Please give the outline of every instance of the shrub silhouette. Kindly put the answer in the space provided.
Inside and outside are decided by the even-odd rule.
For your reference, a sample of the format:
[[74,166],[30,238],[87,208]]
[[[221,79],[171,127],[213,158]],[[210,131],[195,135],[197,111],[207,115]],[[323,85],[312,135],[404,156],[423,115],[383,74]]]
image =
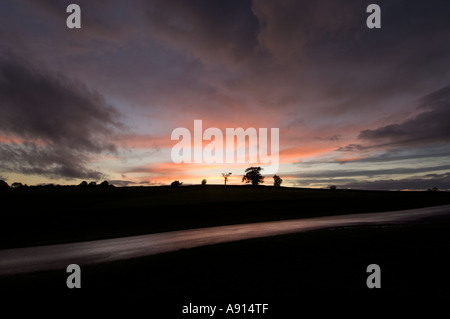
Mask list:
[[274,175],[273,177],[274,181],[274,186],[277,187],[278,187],[282,184],[283,180],[284,179],[281,179],[278,175]]
[[0,188],[9,188],[9,187],[8,183],[3,180],[0,180]]
[[105,181],[102,182],[99,186],[103,187],[107,187],[112,186],[108,183],[109,182],[105,180]]
[[83,181],[77,186],[83,187],[87,187],[88,185],[89,184],[85,181]]
[[172,182],[171,185],[173,187],[181,186],[183,183],[177,180],[176,180]]
[[204,178],[201,182],[201,186],[202,184],[203,186],[207,184],[207,180],[205,179]]

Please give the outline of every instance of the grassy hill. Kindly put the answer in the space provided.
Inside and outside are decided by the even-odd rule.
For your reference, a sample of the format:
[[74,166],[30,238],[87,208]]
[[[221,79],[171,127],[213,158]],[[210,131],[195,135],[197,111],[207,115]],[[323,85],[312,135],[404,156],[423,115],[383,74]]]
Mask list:
[[[82,289],[70,290],[64,285],[68,274],[64,271],[49,271],[0,277],[0,290],[5,306],[13,306],[16,314],[29,310],[36,314],[36,308],[20,306],[32,302],[45,307],[45,313],[57,312],[63,307],[84,312],[114,313],[119,309],[129,311],[139,309],[152,318],[157,313],[159,318],[204,318],[209,316],[182,315],[181,308],[190,303],[225,307],[229,304],[268,303],[270,311],[266,314],[229,315],[216,314],[214,318],[300,318],[313,309],[320,318],[326,310],[336,314],[361,316],[361,307],[366,305],[366,311],[384,313],[399,310],[402,316],[420,307],[430,310],[445,304],[450,296],[449,260],[445,256],[450,245],[450,222],[448,218],[407,225],[349,227],[319,230],[273,237],[253,239],[82,267]],[[235,186],[184,186],[180,187],[89,188],[67,187],[9,189],[0,193],[1,201],[8,209],[1,211],[1,248],[112,237],[206,226],[352,213],[362,213],[450,204],[450,192],[386,192]],[[378,264],[382,272],[382,289],[368,289],[366,267],[373,263]]]
[[0,198],[3,207],[1,211],[0,248],[6,248],[97,239],[220,225],[290,219],[329,215],[397,210],[445,204],[450,204],[450,192],[399,192],[307,189],[264,186],[257,187],[247,186],[223,186],[210,185],[204,186],[158,187],[30,187],[14,189],[1,189]]

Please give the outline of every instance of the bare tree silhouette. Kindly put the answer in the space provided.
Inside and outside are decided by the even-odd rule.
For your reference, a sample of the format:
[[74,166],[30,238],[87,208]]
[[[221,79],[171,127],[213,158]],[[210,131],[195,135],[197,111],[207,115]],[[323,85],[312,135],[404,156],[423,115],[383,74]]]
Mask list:
[[230,176],[233,174],[230,172],[228,173],[222,173],[222,176],[224,179],[225,186],[226,185],[229,177]]

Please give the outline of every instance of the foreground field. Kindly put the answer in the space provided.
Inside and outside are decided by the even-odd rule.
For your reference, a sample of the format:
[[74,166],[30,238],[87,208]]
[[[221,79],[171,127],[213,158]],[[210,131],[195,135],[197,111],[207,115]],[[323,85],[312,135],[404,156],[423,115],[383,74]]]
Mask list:
[[[3,293],[5,305],[18,300],[26,304],[32,301],[43,302],[49,314],[64,305],[85,310],[89,308],[104,311],[143,309],[149,313],[159,313],[158,318],[181,318],[181,307],[190,303],[201,305],[214,304],[223,307],[230,303],[268,303],[270,313],[265,316],[260,315],[234,316],[238,318],[282,318],[286,314],[294,318],[303,317],[306,309],[313,309],[321,314],[330,310],[335,314],[361,314],[363,304],[368,314],[380,309],[384,313],[399,309],[404,315],[423,307],[430,311],[446,304],[450,295],[449,259],[444,256],[448,255],[450,220],[437,220],[424,223],[408,225],[339,228],[222,244],[118,262],[87,266],[82,269],[82,289],[72,290],[65,287],[66,273],[62,271],[45,272],[7,277],[0,277],[0,288]],[[374,262],[381,267],[381,289],[368,289],[366,285],[367,274],[366,267]],[[17,313],[31,309],[17,307]],[[206,318],[206,316],[187,316],[187,318]],[[234,318],[228,315],[222,318]]]
[[110,238],[175,230],[222,225],[355,213],[376,212],[450,204],[450,192],[382,192],[339,190],[334,191],[309,189],[239,186],[183,186],[177,187],[86,188],[78,187],[33,187],[17,189],[7,189],[0,191],[0,198],[4,208],[0,213],[0,249],[29,246]]
[[[183,306],[191,304],[225,307],[229,304],[269,304],[269,312],[264,314],[216,314],[213,318],[304,318],[305,309],[312,308],[319,314],[332,309],[334,314],[365,314],[360,309],[363,304],[369,309],[413,311],[418,307],[436,308],[448,301],[450,283],[448,251],[450,244],[450,220],[441,217],[406,225],[339,228],[228,243],[114,262],[82,267],[82,289],[68,289],[66,285],[68,274],[64,271],[48,271],[0,277],[0,291],[3,309],[12,306],[15,312],[61,314],[62,308],[86,312],[99,311],[103,316],[122,308],[129,312],[140,308],[148,318],[207,318],[208,314],[198,315],[182,314]],[[71,187],[8,189],[0,193],[2,203],[9,209],[1,211],[1,248],[6,248],[99,239],[209,226],[355,213],[386,211],[450,204],[450,194],[445,192],[400,192],[338,191],[263,187],[195,186],[189,187],[107,188],[81,188]],[[381,267],[381,289],[368,289],[366,267],[374,263]]]

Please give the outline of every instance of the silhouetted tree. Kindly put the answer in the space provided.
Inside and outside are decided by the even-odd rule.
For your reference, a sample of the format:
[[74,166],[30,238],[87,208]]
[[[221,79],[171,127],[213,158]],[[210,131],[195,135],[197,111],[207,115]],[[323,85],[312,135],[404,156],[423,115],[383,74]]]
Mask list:
[[19,182],[14,182],[11,186],[13,188],[17,188],[25,186],[21,183]]
[[111,185],[107,182],[109,181],[107,181],[106,180],[102,182],[99,186],[103,187],[107,187]]
[[259,184],[264,182],[264,176],[262,176],[260,172],[263,169],[260,167],[250,167],[245,170],[246,175],[245,173],[244,177],[243,175],[242,182],[249,183],[251,182],[253,186],[257,186]]
[[333,191],[337,189],[338,188],[334,185],[330,185],[329,188],[329,189]]
[[202,184],[203,186],[207,184],[207,180],[205,179],[204,178],[201,182],[201,186]]
[[171,185],[173,187],[181,186],[183,183],[177,180],[176,180],[172,182]]
[[97,185],[98,184],[94,181],[91,182],[87,185],[90,187],[96,187]]
[[233,175],[232,174],[231,172],[227,173],[222,173],[222,176],[224,179],[225,186],[228,180],[229,176]]
[[274,175],[273,177],[274,181],[274,186],[277,187],[278,187],[282,184],[283,180],[284,179],[281,179],[278,175]]
[[0,180],[0,188],[9,188],[9,186],[7,182],[3,180]]
[[428,188],[428,191],[436,192],[440,190],[436,187],[432,187],[434,188]]
[[83,187],[87,187],[88,185],[89,184],[85,181],[83,181],[77,186]]

